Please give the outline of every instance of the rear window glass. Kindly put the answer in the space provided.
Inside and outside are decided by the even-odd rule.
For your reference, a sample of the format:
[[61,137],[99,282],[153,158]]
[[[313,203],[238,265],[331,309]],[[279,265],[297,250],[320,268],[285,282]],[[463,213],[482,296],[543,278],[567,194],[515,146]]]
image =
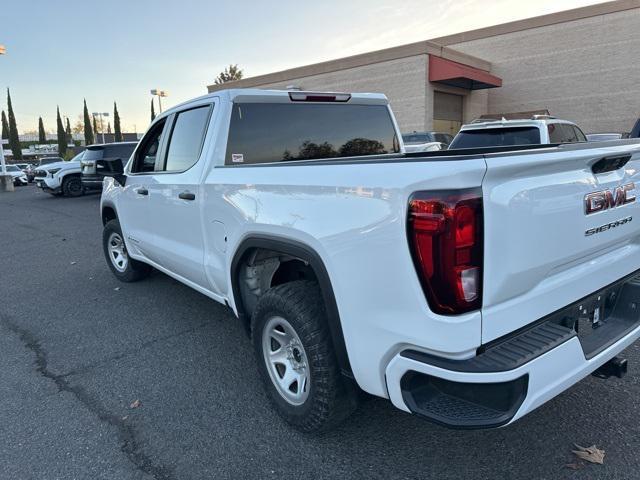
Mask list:
[[87,161],[98,160],[102,159],[104,154],[104,148],[100,147],[102,148],[89,148],[85,150],[85,154],[84,155],[83,160]]
[[501,128],[460,131],[451,143],[449,149],[464,148],[474,148],[504,146],[527,145],[540,144],[540,136],[539,129],[534,127],[519,127],[515,128]]
[[388,109],[383,105],[305,104],[291,104],[243,103],[234,105],[230,127],[225,164],[248,164],[385,154],[399,152],[399,145]]

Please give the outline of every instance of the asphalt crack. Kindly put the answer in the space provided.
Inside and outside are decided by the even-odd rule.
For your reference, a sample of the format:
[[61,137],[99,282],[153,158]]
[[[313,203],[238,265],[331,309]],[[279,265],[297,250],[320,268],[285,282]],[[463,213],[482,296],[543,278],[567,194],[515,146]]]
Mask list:
[[134,428],[126,423],[121,416],[111,413],[98,401],[90,395],[80,386],[71,384],[64,376],[54,374],[48,367],[47,353],[35,335],[28,330],[17,325],[5,318],[0,318],[0,323],[8,330],[17,335],[25,347],[35,354],[36,371],[45,378],[54,382],[60,392],[67,392],[71,394],[90,412],[102,422],[110,425],[116,429],[121,443],[121,450],[138,470],[158,480],[174,480],[173,472],[168,467],[157,465],[145,454],[141,451],[141,447]]

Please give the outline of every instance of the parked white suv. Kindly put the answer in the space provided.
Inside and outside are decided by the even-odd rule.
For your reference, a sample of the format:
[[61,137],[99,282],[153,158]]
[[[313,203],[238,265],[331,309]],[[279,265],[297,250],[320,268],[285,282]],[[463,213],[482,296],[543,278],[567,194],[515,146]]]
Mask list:
[[85,151],[78,154],[69,161],[62,161],[39,166],[34,173],[34,179],[37,186],[44,191],[53,195],[59,195],[75,197],[82,195],[84,193],[81,181],[81,161]]
[[462,126],[460,131],[454,138],[449,147],[450,149],[473,148],[522,145],[560,144],[568,143],[587,142],[586,137],[579,127],[572,122],[548,116],[536,115],[532,119],[512,120],[478,120]]
[[261,377],[274,407],[288,422],[305,431],[331,428],[354,409],[357,389],[388,399],[399,409],[454,428],[489,428],[513,422],[596,370],[602,375],[623,375],[626,363],[615,357],[640,336],[640,204],[635,200],[640,179],[640,143],[568,144],[539,149],[528,146],[402,154],[396,123],[384,95],[226,89],[166,110],[153,122],[125,167],[105,179],[101,201],[104,255],[115,277],[126,282],[140,280],[154,267],[231,309],[249,331]]

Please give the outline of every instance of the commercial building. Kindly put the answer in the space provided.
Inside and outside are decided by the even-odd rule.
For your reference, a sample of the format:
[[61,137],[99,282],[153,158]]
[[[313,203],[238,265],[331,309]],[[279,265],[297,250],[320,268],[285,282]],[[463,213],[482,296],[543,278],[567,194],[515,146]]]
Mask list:
[[383,92],[389,97],[402,131],[436,130],[455,133],[461,124],[483,115],[545,110],[558,117],[574,121],[586,132],[609,131],[629,131],[640,114],[640,62],[637,55],[640,50],[640,0],[617,0],[377,51],[244,79],[224,86],[209,85],[209,92],[228,87],[291,88],[310,90]]

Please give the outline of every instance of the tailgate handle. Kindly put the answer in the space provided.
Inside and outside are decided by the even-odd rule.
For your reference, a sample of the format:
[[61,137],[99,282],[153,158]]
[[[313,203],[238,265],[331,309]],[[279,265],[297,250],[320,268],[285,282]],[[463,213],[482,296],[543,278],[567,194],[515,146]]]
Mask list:
[[631,154],[626,154],[622,155],[618,155],[605,157],[599,160],[592,165],[592,172],[595,174],[605,173],[619,169],[625,166],[631,158]]

